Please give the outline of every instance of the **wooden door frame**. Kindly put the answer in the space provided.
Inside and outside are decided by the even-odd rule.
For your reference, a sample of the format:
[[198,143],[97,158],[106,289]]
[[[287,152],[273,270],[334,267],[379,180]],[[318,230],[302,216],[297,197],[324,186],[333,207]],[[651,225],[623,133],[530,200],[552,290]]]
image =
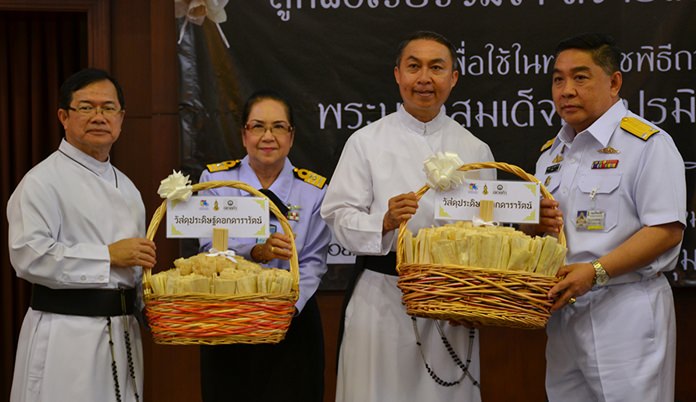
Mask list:
[[111,52],[110,39],[111,35],[110,14],[110,0],[34,0],[30,1],[24,0],[0,0],[0,11],[24,11],[47,12],[82,12],[87,14],[87,60],[90,67],[99,68],[109,71],[111,66],[110,56]]

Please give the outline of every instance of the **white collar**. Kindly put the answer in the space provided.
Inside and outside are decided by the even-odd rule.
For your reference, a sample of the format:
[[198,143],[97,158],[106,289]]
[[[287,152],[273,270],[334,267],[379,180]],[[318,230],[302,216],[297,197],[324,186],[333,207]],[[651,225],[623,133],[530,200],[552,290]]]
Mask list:
[[417,134],[426,136],[434,133],[442,129],[448,121],[448,117],[446,116],[444,104],[441,108],[437,116],[430,121],[425,123],[417,119],[405,110],[404,106],[402,104],[397,111],[397,115],[400,121],[411,131]]

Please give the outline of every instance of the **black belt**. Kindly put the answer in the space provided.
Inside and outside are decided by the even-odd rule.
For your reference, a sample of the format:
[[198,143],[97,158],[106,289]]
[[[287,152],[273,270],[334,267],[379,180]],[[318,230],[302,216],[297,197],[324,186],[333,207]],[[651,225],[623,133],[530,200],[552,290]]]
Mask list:
[[33,283],[30,306],[35,310],[67,315],[86,316],[109,316],[130,315],[134,313],[136,297],[136,289],[53,289]]
[[386,255],[382,256],[378,256],[368,255],[362,256],[365,270],[366,269],[388,275],[398,276],[396,269],[396,252],[391,252]]

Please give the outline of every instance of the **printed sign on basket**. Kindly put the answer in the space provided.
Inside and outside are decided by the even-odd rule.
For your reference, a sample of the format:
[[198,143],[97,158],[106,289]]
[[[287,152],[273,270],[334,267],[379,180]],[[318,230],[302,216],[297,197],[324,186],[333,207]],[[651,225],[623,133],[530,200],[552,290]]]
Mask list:
[[167,238],[192,238],[211,237],[214,228],[227,228],[231,237],[266,238],[270,236],[269,229],[269,210],[268,199],[261,197],[200,196],[193,196],[187,201],[167,201]]
[[538,223],[539,213],[540,188],[538,183],[511,181],[501,181],[467,180],[455,190],[438,193],[435,206],[435,219],[442,220],[471,220],[475,217],[480,217],[480,201],[485,200],[493,201],[493,221],[509,223]]

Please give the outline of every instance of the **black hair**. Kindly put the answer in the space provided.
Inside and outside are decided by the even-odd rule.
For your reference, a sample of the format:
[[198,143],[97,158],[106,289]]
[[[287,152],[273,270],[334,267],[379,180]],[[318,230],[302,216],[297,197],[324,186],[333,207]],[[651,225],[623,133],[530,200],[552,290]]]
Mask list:
[[598,65],[609,75],[620,70],[620,64],[621,52],[612,36],[601,33],[584,33],[563,40],[558,44],[555,54],[556,58],[563,50],[574,49],[587,51],[591,56],[594,62]]
[[246,125],[252,107],[261,101],[267,99],[274,100],[282,104],[286,112],[289,124],[294,127],[294,119],[292,107],[288,100],[280,94],[271,90],[259,90],[250,95],[244,105],[242,117],[242,124]]
[[81,70],[67,78],[60,87],[59,96],[59,108],[61,109],[68,110],[72,101],[74,92],[75,92],[93,83],[106,80],[110,81],[114,86],[116,90],[121,109],[125,109],[125,101],[122,89],[119,83],[105,71],[92,68],[87,68],[82,70]]
[[453,71],[458,70],[458,62],[456,54],[456,50],[452,44],[447,38],[440,34],[435,32],[422,30],[412,33],[402,40],[398,46],[396,56],[396,67],[399,67],[404,49],[408,46],[409,43],[415,40],[431,40],[441,44],[449,50],[452,59],[453,67]]

